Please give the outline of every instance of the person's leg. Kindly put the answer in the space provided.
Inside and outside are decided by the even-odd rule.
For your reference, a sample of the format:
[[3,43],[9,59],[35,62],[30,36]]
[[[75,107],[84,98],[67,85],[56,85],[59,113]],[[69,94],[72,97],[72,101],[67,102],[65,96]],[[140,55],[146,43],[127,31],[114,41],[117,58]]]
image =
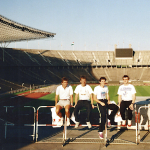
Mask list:
[[87,117],[86,121],[88,128],[91,128],[92,126],[90,122],[90,118],[91,110],[91,105],[90,101],[86,100],[84,102],[84,107],[85,107],[87,111],[87,115],[86,119]]
[[128,126],[131,126],[132,116],[132,110],[128,107],[131,105],[132,101],[127,101],[128,113]]
[[99,115],[100,119],[99,120],[99,132],[103,132],[104,128],[105,128],[106,118],[106,112],[107,114],[106,109],[106,105],[104,106],[100,105],[102,104],[97,103],[97,105],[100,117]]
[[91,106],[90,101],[86,100],[82,103],[84,103],[84,107],[86,108],[87,112],[87,117],[86,122],[90,122],[90,118],[91,110]]
[[108,109],[112,110],[110,115],[108,115],[108,120],[109,118],[110,122],[112,125],[115,124],[114,118],[116,114],[118,111],[119,107],[117,105],[113,104],[109,104],[108,107]]
[[125,111],[127,107],[126,106],[126,101],[121,101],[120,108],[120,113],[123,121],[122,124],[123,126],[126,125],[125,115]]
[[65,125],[69,126],[70,124],[70,108],[71,106],[70,105],[66,105],[65,108],[66,121],[68,123]]
[[63,120],[62,113],[60,112],[63,107],[59,105],[56,105],[56,113],[60,118],[57,124],[58,126],[62,126],[63,124]]
[[80,99],[77,103],[77,105],[76,105],[74,110],[75,120],[77,122],[79,122],[79,114],[78,116],[79,111],[82,107],[82,101]]
[[62,113],[59,111],[63,108],[59,105],[56,105],[56,114],[61,118],[62,117]]
[[70,118],[70,105],[66,105],[65,108],[65,113],[67,118]]
[[99,138],[102,139],[103,139],[103,131],[105,127],[106,119],[106,112],[107,114],[106,109],[107,111],[106,106],[107,108],[106,104],[105,106],[100,105],[102,104],[97,103],[97,105],[100,117],[99,115],[100,119],[99,117],[99,132],[98,130],[99,134]]

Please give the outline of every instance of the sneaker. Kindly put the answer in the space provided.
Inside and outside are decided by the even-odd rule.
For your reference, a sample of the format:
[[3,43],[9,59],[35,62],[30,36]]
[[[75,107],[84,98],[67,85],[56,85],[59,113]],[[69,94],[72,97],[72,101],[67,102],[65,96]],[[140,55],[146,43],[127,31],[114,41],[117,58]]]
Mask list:
[[132,123],[131,124],[131,120],[128,120],[128,127],[131,127]]
[[90,128],[92,127],[92,126],[90,122],[86,122],[89,129]]
[[104,139],[103,134],[103,132],[99,132],[99,137],[100,139]]
[[60,118],[57,124],[57,126],[62,126],[63,124],[63,118],[64,117]]
[[75,128],[78,128],[79,126],[79,122],[76,122],[75,124]]
[[109,128],[111,125],[110,120],[108,120],[108,124],[107,124]]
[[122,126],[126,126],[126,120],[122,120]]
[[68,126],[70,126],[70,118],[68,118],[66,119],[67,125]]

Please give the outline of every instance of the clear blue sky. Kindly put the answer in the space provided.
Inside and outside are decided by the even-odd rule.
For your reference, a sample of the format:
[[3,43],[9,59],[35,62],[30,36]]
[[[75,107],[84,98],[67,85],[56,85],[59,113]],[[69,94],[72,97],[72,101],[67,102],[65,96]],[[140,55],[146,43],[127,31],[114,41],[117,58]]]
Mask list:
[[74,42],[74,50],[96,50],[105,51],[109,50],[114,51],[114,45],[118,43],[118,47],[123,48],[128,48],[131,43],[133,50],[150,50],[150,0],[0,0],[0,14],[10,19],[22,24],[39,29],[47,31],[56,33],[56,36],[52,39],[39,40],[26,42],[18,42],[10,44],[9,47],[23,48],[27,48],[36,49],[69,50],[73,50],[73,46],[71,46],[71,43]]

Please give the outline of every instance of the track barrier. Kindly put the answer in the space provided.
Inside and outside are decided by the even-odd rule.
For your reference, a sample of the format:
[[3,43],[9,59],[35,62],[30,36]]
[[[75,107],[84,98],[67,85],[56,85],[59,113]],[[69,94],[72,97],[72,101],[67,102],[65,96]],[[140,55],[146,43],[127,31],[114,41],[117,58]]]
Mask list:
[[[13,108],[15,108],[15,106],[3,106],[5,109],[6,114],[4,115],[6,116],[5,119],[0,119],[6,123],[4,123],[5,129],[5,133],[4,138],[7,139],[7,127],[10,126],[19,126],[14,123],[7,121],[7,117],[8,109]],[[34,119],[33,117],[34,123],[32,124],[24,124],[24,126],[33,126],[33,134],[29,136],[32,136],[33,138],[33,142],[35,139],[35,127],[36,129],[35,123],[36,109],[34,107],[30,106],[23,106],[27,108],[32,108],[34,112]]]
[[[107,121],[105,125],[104,135],[104,139],[96,138],[77,138],[81,136],[79,136],[74,138],[70,137],[67,138],[67,128],[68,128],[66,124],[67,124],[66,121],[66,116],[65,114],[63,133],[62,138],[57,138],[60,140],[56,140],[56,143],[62,143],[62,147],[63,146],[67,143],[90,143],[88,142],[93,143],[104,143],[102,144],[107,145]],[[40,141],[38,141],[39,134],[38,127],[41,126],[54,126],[51,124],[40,124],[38,123],[39,117],[39,109],[42,108],[47,108],[47,107],[51,108],[56,106],[40,106],[37,108],[36,123],[36,142],[39,143],[45,143],[45,140],[44,142]],[[78,125],[81,127],[87,127],[87,125],[83,124]],[[93,124],[92,127],[98,127],[99,125],[100,124],[96,125]],[[70,124],[70,128],[71,127],[75,126],[75,124]],[[52,142],[49,141],[48,143],[55,143],[52,139]],[[88,132],[92,131],[90,130],[92,129],[88,129]],[[97,108],[96,105],[95,107]],[[75,130],[77,130],[76,128]],[[59,141],[61,142],[58,142]]]
[[[141,114],[140,113],[141,109],[146,108],[150,109],[150,106],[143,106],[139,107],[138,111],[136,111],[136,105],[134,105],[135,109],[135,127],[133,128],[123,127],[123,130],[130,129],[135,129],[134,133],[136,132],[136,140],[135,142],[130,142],[126,140],[116,139],[115,138],[113,139],[111,138],[115,135],[111,135],[112,137],[110,138],[110,134],[108,138],[108,130],[111,128],[107,129],[108,126],[106,121],[104,133],[104,139],[94,138],[82,138],[82,136],[80,135],[76,137],[72,137],[71,138],[70,134],[67,134],[67,130],[72,130],[70,127],[76,126],[74,125],[76,124],[71,124],[68,129],[66,119],[66,115],[65,115],[63,131],[62,138],[58,138],[58,140],[56,141],[48,141],[48,143],[62,143],[62,147],[63,146],[69,143],[101,143],[105,145],[106,146],[110,144],[134,144],[145,143],[140,140],[140,130],[142,129],[143,125],[141,125],[141,117],[140,119]],[[46,141],[42,142],[43,141],[38,141],[39,133],[39,127],[42,126],[55,126],[52,124],[39,124],[39,110],[42,108],[52,108],[56,106],[39,106],[37,109],[37,111],[34,107],[30,106],[23,106],[27,108],[32,108],[34,113],[33,124],[24,124],[24,126],[33,126],[33,134],[30,136],[33,136],[33,141],[35,140],[36,143],[46,143]],[[7,127],[10,126],[15,126],[15,124],[7,121],[8,120],[2,120],[5,121],[4,127],[5,125],[5,140],[7,137]],[[110,127],[120,130],[118,133],[121,135],[123,133],[119,132],[121,131],[122,126],[118,125],[113,125],[115,126],[110,126]],[[15,107],[13,106],[2,106],[5,108],[6,116],[7,116],[8,109],[13,108]],[[100,126],[92,124],[92,128],[97,130],[96,127]],[[89,130],[85,133],[83,133],[84,135],[92,131],[92,129],[87,129]],[[88,125],[82,124],[78,125],[81,127],[85,127]],[[149,124],[147,125],[148,131],[150,130],[150,126]],[[78,130],[78,129],[72,129],[75,130],[79,131]],[[144,142],[146,143],[150,143],[150,142]],[[69,135],[70,137],[66,137]],[[117,139],[119,137],[118,135]],[[76,133],[78,133],[77,131]]]
[[[148,106],[144,105],[146,106],[143,106],[139,107],[137,117],[138,125],[137,132],[137,136],[136,134],[137,138],[136,136],[137,142],[137,144],[142,143],[150,143],[150,140],[145,142],[143,140],[148,136],[150,129],[149,119],[148,117],[148,121],[146,125],[142,125],[141,122],[141,109],[146,109],[150,110],[150,105]],[[144,136],[141,140],[141,132],[139,132],[143,129],[141,128],[144,128],[148,131]]]

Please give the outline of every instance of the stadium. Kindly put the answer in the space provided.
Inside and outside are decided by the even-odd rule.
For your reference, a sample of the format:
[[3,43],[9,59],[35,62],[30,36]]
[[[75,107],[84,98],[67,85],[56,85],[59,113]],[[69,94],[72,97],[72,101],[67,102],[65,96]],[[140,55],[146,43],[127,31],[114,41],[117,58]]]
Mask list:
[[[138,98],[146,101],[145,105],[148,106],[150,85],[150,51],[140,51],[132,49],[130,44],[128,48],[117,48],[116,44],[113,51],[91,51],[59,50],[26,49],[14,48],[7,48],[7,43],[16,41],[31,40],[54,37],[57,33],[48,32],[29,27],[18,23],[4,17],[5,16],[0,16],[0,33],[1,31],[0,41],[4,46],[0,46],[0,87],[1,107],[0,120],[2,125],[5,130],[1,130],[1,140],[14,137],[9,133],[12,129],[17,133],[17,126],[15,129],[15,125],[32,124],[34,123],[35,115],[37,109],[41,106],[54,106],[55,102],[54,99],[56,87],[60,84],[62,77],[67,77],[74,90],[79,81],[81,75],[85,75],[87,79],[87,83],[91,85],[92,88],[99,84],[99,77],[106,77],[111,99],[117,103],[117,91],[119,86],[122,82],[122,75],[128,75],[132,84],[136,87],[137,96],[143,96]],[[39,121],[40,123],[50,124],[50,120],[46,121],[49,115],[49,108],[46,108],[39,113]],[[48,136],[61,132],[62,128],[52,133],[47,133],[41,129],[44,134],[43,140]],[[27,106],[33,106],[35,110],[28,110]],[[33,130],[33,142],[35,139],[35,132]],[[130,140],[130,144],[137,143]],[[20,129],[21,135],[25,132]],[[146,111],[149,112],[149,109],[145,107]],[[145,125],[149,120],[142,124]],[[145,131],[143,134],[148,135]],[[142,141],[147,138],[145,136]],[[31,115],[24,115],[28,113]],[[18,137],[20,136],[18,132]]]

